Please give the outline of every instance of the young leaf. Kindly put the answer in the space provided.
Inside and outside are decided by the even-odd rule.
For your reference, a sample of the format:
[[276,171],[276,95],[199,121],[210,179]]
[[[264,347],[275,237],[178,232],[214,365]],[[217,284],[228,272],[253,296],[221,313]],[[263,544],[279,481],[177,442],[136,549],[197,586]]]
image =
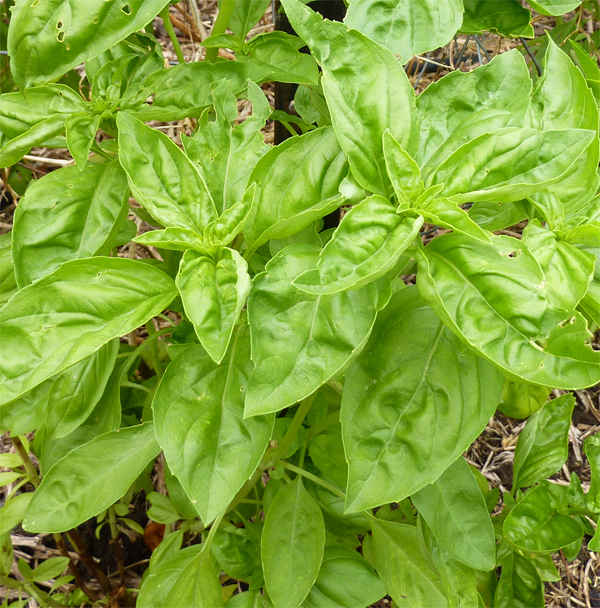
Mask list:
[[54,557],[44,560],[33,572],[32,581],[37,582],[47,581],[59,577],[65,570],[69,563],[69,557]]
[[558,398],[548,401],[544,407],[529,418],[526,425],[519,435],[514,457],[513,474],[513,488],[527,487],[554,474],[563,466],[568,456],[568,437],[575,400],[573,394],[566,394]]
[[108,3],[103,0],[89,0],[84,3],[73,3],[69,0],[50,0],[39,2],[21,2],[14,8],[7,42],[13,76],[20,89],[52,80],[86,60],[98,55],[130,34],[142,28],[154,18],[166,4],[168,0],[149,0],[142,2],[120,0]]
[[0,360],[0,378],[2,382],[0,405],[11,401],[38,384],[87,356],[114,338],[128,333],[167,307],[177,294],[174,282],[166,274],[150,265],[129,259],[100,257],[83,260],[73,260],[64,264],[52,273],[19,291],[2,310],[0,316],[0,329],[3,345],[13,355]]
[[485,0],[464,0],[464,7],[465,11],[462,25],[460,29],[462,33],[471,34],[481,34],[485,31],[497,33],[504,37],[519,38],[517,37],[534,38],[534,28],[530,23],[532,16],[530,11],[522,6],[518,0],[496,0],[492,2]]
[[216,218],[216,210],[206,185],[200,173],[187,157],[167,135],[149,127],[125,112],[118,112],[117,125],[119,129],[119,159],[128,176],[132,192],[140,204],[159,222],[167,227],[177,227],[189,229],[200,233],[208,223]]
[[480,359],[444,326],[431,308],[424,303],[414,286],[395,293],[390,303],[380,314],[371,337],[360,357],[348,371],[342,401],[341,417],[344,443],[349,469],[346,509],[353,512],[406,498],[433,481],[464,452],[482,430],[495,410],[503,385],[503,379],[494,367]]
[[383,152],[388,174],[400,209],[411,208],[421,195],[425,189],[420,170],[416,162],[395,139],[389,130],[386,130],[383,135]]
[[204,547],[182,571],[173,584],[170,590],[168,605],[173,608],[188,608],[192,606],[196,608],[219,608],[223,606],[223,594],[218,575],[214,569],[211,556],[208,547]]
[[253,107],[253,115],[248,117],[241,125],[235,125],[238,114],[236,97],[232,90],[231,83],[224,79],[210,85],[214,109],[206,109],[199,119],[195,135],[191,138],[182,136],[182,142],[189,159],[200,166],[201,171],[219,214],[242,200],[251,173],[255,165],[267,150],[261,130],[270,113],[270,108],[263,92],[257,85],[248,80],[247,96]]
[[500,202],[513,202],[536,193],[570,176],[576,169],[581,155],[595,139],[597,132],[581,129],[542,131],[524,128],[506,128],[479,136],[461,147],[449,156],[429,178],[428,184],[445,184],[440,196],[449,197],[459,204],[484,200]]
[[83,170],[87,162],[91,147],[95,140],[95,136],[100,123],[101,115],[92,115],[85,113],[77,113],[69,116],[65,122],[67,146],[79,169]]
[[127,212],[127,198],[128,190],[126,174],[116,160],[109,163],[88,163],[81,171],[75,166],[61,168],[48,174],[30,185],[15,212],[13,234],[13,255],[17,282],[21,288],[58,268],[64,262],[74,259],[91,257],[100,253],[108,254],[112,243]]
[[384,0],[383,2],[375,0],[352,0],[344,21],[349,27],[359,30],[368,37],[400,56],[402,63],[407,63],[411,56],[433,50],[446,45],[460,28],[463,20],[463,0],[452,0],[445,2],[438,2],[434,0]]
[[526,493],[524,497],[510,512],[504,522],[503,530],[506,538],[522,550],[533,552],[554,552],[580,541],[583,535],[583,529],[577,520],[559,512],[550,491],[551,482],[545,482],[533,488]]
[[34,494],[30,492],[26,492],[12,497],[10,500],[6,501],[0,509],[0,535],[8,533],[22,521],[26,514]]
[[490,246],[458,234],[447,234],[435,239],[426,247],[418,250],[419,268],[417,284],[423,297],[436,311],[448,326],[458,333],[480,354],[500,367],[510,379],[566,389],[582,388],[596,384],[600,379],[600,355],[586,344],[590,336],[584,319],[577,313],[571,313],[549,306],[544,285],[545,275],[523,242],[510,237],[495,236]]
[[[282,4],[294,29],[307,44],[323,70],[322,85],[331,114],[332,124],[341,147],[348,156],[353,175],[361,186],[371,192],[389,197],[393,193],[387,173],[383,152],[382,135],[388,128],[394,137],[406,150],[416,123],[412,120],[415,113],[415,102],[414,91],[401,65],[391,53],[356,30],[347,28],[344,24],[328,21],[297,0],[283,0]],[[373,82],[379,83],[376,87],[371,86]]]
[[190,346],[168,367],[153,401],[156,433],[171,471],[176,475],[205,523],[211,522],[228,504],[242,485],[255,470],[271,437],[274,416],[261,416],[243,420],[244,395],[252,368],[248,337],[238,332],[222,365],[216,365],[200,346]]
[[267,590],[275,605],[297,608],[301,605],[316,581],[323,558],[325,542],[325,528],[322,514],[316,502],[304,488],[299,475],[295,480],[282,488],[276,496],[267,514],[261,540],[261,549],[263,568]]
[[99,436],[87,443],[73,450],[46,473],[30,504],[23,526],[29,532],[62,532],[72,529],[106,509],[122,497],[151,460],[159,454],[160,448],[156,440],[152,422],[141,425],[119,429]]
[[376,569],[383,581],[388,593],[400,608],[434,608],[443,607],[447,605],[439,576],[432,568],[420,552],[418,547],[416,527],[409,525],[372,518],[374,554]]
[[194,231],[184,228],[167,228],[163,230],[153,230],[142,234],[133,239],[134,242],[166,249],[180,251],[194,250],[200,253],[206,253],[206,247],[201,235]]
[[406,248],[411,245],[424,221],[421,216],[404,218],[398,215],[394,206],[386,199],[377,195],[373,195],[351,209],[344,217],[330,240],[321,252],[316,267],[305,272],[294,279],[293,284],[304,292],[315,294],[332,294],[351,289],[356,289],[375,280],[392,269]]
[[543,407],[549,396],[551,391],[550,387],[543,387],[525,383],[513,382],[506,380],[498,410],[507,416],[520,419],[524,419],[528,418]]
[[269,6],[269,0],[246,0],[242,2],[236,2],[235,7],[230,19],[228,26],[235,35],[244,40],[250,31],[260,20]]
[[348,173],[348,162],[338,143],[331,127],[325,127],[301,136],[290,138],[272,149],[258,162],[249,179],[249,184],[256,183],[254,205],[243,231],[251,252],[272,238],[278,239],[297,233],[315,220],[334,210],[344,202],[340,192],[340,185]]
[[224,248],[217,260],[190,250],[183,255],[176,283],[181,295],[186,315],[193,324],[200,342],[215,362],[220,363],[226,352],[234,329],[251,288],[251,281],[249,276],[247,263],[236,250]]
[[560,16],[577,8],[580,6],[582,0],[536,0],[538,1],[528,0],[530,5],[539,12],[544,15]]
[[544,585],[534,564],[524,556],[511,550],[501,563],[502,570],[499,582],[494,595],[494,604],[501,608],[513,608],[517,606],[536,608],[544,605]]
[[412,501],[431,529],[443,548],[455,558],[476,570],[489,571],[494,569],[496,560],[496,547],[492,523],[484,498],[466,461],[460,456],[434,483],[425,486],[412,496]]
[[319,250],[311,246],[291,245],[282,251],[267,264],[266,271],[255,278],[248,304],[248,316],[251,330],[252,356],[255,366],[246,394],[245,417],[278,411],[305,398],[345,367],[368,338],[378,311],[384,307],[390,296],[388,282],[368,284],[359,290],[347,291],[336,294],[315,296],[301,291],[292,285],[292,280],[302,272],[316,265]]
[[220,526],[215,535],[211,548],[219,564],[225,572],[235,579],[250,583],[254,575],[257,571],[262,573],[260,550],[260,538],[263,525],[262,521],[256,521],[252,523],[246,523],[244,528],[238,528],[232,525]]

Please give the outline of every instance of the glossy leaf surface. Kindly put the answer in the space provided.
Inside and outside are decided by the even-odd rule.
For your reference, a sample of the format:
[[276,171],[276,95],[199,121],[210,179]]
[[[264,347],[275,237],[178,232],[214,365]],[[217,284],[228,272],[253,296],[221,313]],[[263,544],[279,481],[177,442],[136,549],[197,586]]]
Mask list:
[[495,0],[491,3],[487,0],[464,0],[465,13],[461,29],[462,33],[473,34],[479,34],[485,31],[490,31],[506,37],[519,37],[534,38],[534,33],[533,27],[530,23],[532,16],[530,11],[521,5],[518,0]]
[[544,605],[544,586],[535,565],[528,559],[518,553],[511,551],[507,557],[502,561],[502,570],[499,582],[495,592],[494,598],[496,605],[500,608],[528,607],[537,608]]

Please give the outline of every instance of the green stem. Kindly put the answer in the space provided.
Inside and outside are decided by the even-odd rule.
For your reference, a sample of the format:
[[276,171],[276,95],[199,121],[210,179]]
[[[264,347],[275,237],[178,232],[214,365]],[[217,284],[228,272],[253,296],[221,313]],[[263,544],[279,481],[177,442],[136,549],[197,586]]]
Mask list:
[[121,382],[120,386],[122,387],[126,387],[138,389],[143,391],[147,393],[151,393],[151,389],[140,384],[135,383],[127,381],[123,382]]
[[300,452],[298,464],[299,467],[302,468],[304,464],[305,457],[308,441],[306,438],[302,445]]
[[[234,11],[236,3],[236,0],[221,0],[218,15],[211,32],[211,36],[219,34],[225,33],[231,17]],[[219,47],[217,47],[207,49],[205,59],[213,64],[217,60]]]
[[204,550],[208,551],[211,545],[215,535],[223,518],[226,513],[226,509],[217,516],[212,525],[207,538],[204,544],[205,546]]
[[184,64],[185,60],[179,42],[177,38],[172,24],[170,20],[169,11],[170,4],[166,4],[168,5],[159,13],[162,19],[166,30],[172,42],[178,60],[180,64]]
[[[156,341],[154,341],[151,346],[150,353],[154,370],[159,379],[163,376],[163,369],[161,363],[158,349],[158,345]],[[152,320],[149,320],[145,325],[148,332],[148,336],[151,337],[157,333]]]
[[117,517],[114,505],[112,505],[108,508],[109,524],[110,526],[112,543],[114,548],[120,579],[121,586],[125,584],[125,573],[123,556],[119,540],[119,531],[117,525]]
[[11,440],[21,459],[24,467],[30,478],[31,483],[37,489],[41,482],[37,471],[30,458],[28,453],[19,437],[11,437]]
[[306,436],[308,440],[311,440],[318,435],[324,431],[328,428],[334,425],[340,421],[340,410],[336,410],[326,416],[312,427],[307,430]]
[[142,351],[149,346],[156,340],[165,334],[172,333],[173,329],[172,326],[168,328],[164,328],[156,332],[151,335],[130,354],[129,357],[122,366],[121,370],[124,374],[129,368]]
[[281,461],[282,466],[287,469],[295,473],[307,478],[321,486],[340,498],[345,499],[346,497],[344,493],[339,490],[334,486],[314,475],[290,463],[283,461]]

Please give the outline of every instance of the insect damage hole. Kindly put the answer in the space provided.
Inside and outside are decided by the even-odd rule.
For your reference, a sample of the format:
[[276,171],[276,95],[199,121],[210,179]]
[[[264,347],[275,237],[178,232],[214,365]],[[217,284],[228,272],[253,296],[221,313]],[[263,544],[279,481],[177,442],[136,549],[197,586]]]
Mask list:
[[64,24],[62,21],[58,21],[56,25],[56,27],[59,31],[60,30],[63,28]]
[[57,36],[57,40],[61,43],[64,42],[65,37],[65,33],[64,31],[60,31]]
[[131,5],[130,4],[126,4],[122,7],[121,11],[127,15],[131,15],[132,11]]

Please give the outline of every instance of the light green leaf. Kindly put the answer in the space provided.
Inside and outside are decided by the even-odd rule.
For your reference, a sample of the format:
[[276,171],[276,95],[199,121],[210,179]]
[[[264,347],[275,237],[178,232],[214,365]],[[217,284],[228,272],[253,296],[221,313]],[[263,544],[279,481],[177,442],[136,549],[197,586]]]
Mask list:
[[501,203],[486,201],[480,201],[473,204],[468,212],[470,218],[483,228],[491,232],[507,228],[517,224],[526,218],[526,213],[520,208],[513,203]]
[[319,250],[311,246],[291,245],[282,251],[267,264],[266,271],[255,277],[248,304],[248,316],[251,330],[252,356],[255,366],[246,394],[245,417],[278,411],[305,398],[345,367],[367,341],[378,311],[384,307],[390,296],[388,282],[367,284],[363,289],[316,296],[301,291],[292,285],[292,280],[302,272],[316,265]]
[[0,534],[4,534],[8,533],[22,521],[26,514],[34,494],[30,492],[26,492],[13,497],[4,504],[0,510]]
[[368,37],[400,56],[402,63],[407,63],[411,56],[434,50],[447,44],[461,27],[464,9],[462,0],[451,0],[444,2],[433,0],[351,0],[344,22],[350,27],[359,30]]
[[271,0],[246,0],[241,2],[236,2],[234,10],[229,22],[228,26],[234,34],[243,40],[250,31],[259,21],[269,6]]
[[513,488],[527,487],[556,473],[566,462],[568,455],[568,437],[575,400],[573,394],[567,394],[547,402],[544,407],[531,416],[519,436],[514,455],[513,476]]
[[586,497],[589,508],[595,512],[600,512],[600,435],[598,434],[586,438],[583,447],[591,469],[591,481],[589,490]]
[[37,429],[44,424],[46,417],[49,391],[53,383],[53,379],[48,379],[23,394],[16,399],[2,405],[0,412],[0,429],[3,431],[9,431],[12,436],[16,436],[28,433]]
[[90,0],[84,3],[67,0],[45,0],[41,2],[31,2],[27,0],[19,0],[13,10],[8,39],[8,46],[13,76],[20,89],[54,79],[86,60],[98,55],[130,34],[142,28],[154,18],[166,4],[167,0],[119,0],[107,3],[103,0]]
[[525,128],[507,128],[484,134],[465,144],[445,160],[430,177],[428,184],[445,184],[440,195],[450,198],[459,204],[481,200],[504,202],[518,201],[569,177],[577,168],[580,157],[598,135],[593,131],[578,129],[543,131]]
[[155,219],[166,227],[175,227],[186,228],[200,233],[208,223],[216,218],[216,210],[206,185],[199,172],[187,157],[167,135],[149,127],[125,112],[118,112],[117,122],[119,133],[119,159],[128,176],[132,191],[137,200]]
[[416,527],[409,525],[371,518],[376,569],[384,583],[388,593],[400,608],[443,608],[448,605],[442,589],[442,585],[439,577],[419,551]]
[[528,0],[529,4],[536,10],[542,14],[547,15],[560,16],[577,8],[580,6],[582,0]]
[[192,322],[200,342],[215,362],[220,363],[226,353],[235,325],[246,302],[251,286],[247,263],[236,250],[224,248],[217,260],[193,251],[186,252],[182,259],[176,281],[188,319]]
[[238,117],[237,102],[230,82],[222,80],[210,85],[214,109],[206,109],[199,119],[195,135],[191,137],[182,136],[182,143],[190,160],[198,164],[219,214],[242,200],[251,173],[255,165],[267,150],[261,130],[271,111],[265,95],[257,85],[249,81],[246,96],[252,103],[253,115],[246,118],[243,123],[236,126],[235,122]]
[[79,169],[83,170],[87,162],[91,147],[95,140],[95,136],[100,123],[100,115],[92,115],[85,113],[71,114],[65,122],[67,146]]
[[340,185],[348,172],[348,162],[338,143],[331,127],[325,127],[301,136],[289,138],[269,151],[257,164],[248,182],[256,184],[254,205],[243,231],[251,252],[272,238],[278,239],[295,234],[317,219],[339,207],[344,201],[340,193]]
[[0,309],[18,290],[14,270],[14,264],[12,258],[11,248],[12,240],[12,231],[0,236]]
[[600,353],[595,352],[586,344],[590,337],[585,321],[579,314],[554,308],[549,304],[543,271],[524,243],[511,237],[494,236],[490,246],[456,233],[435,238],[427,247],[418,250],[419,268],[417,285],[421,294],[452,330],[463,337],[477,352],[497,365],[512,380],[566,389],[581,388],[594,385],[600,380]]
[[368,191],[390,197],[392,190],[387,173],[383,152],[382,135],[389,128],[393,137],[407,150],[412,131],[416,129],[414,91],[401,65],[391,53],[356,30],[347,28],[344,24],[325,20],[297,0],[283,0],[282,4],[294,29],[307,44],[323,70],[322,85],[331,114],[332,124],[341,147],[348,156],[352,172],[358,183]]
[[243,229],[248,218],[253,205],[256,188],[256,184],[251,184],[244,194],[243,199],[225,210],[219,217],[208,224],[204,231],[203,236],[205,243],[218,246],[230,244],[240,233]]
[[340,428],[337,424],[336,427],[330,428],[313,438],[309,444],[310,457],[314,464],[323,474],[326,478],[330,479],[342,487],[347,484],[348,467],[344,455],[344,449],[341,436]]
[[388,174],[400,209],[406,209],[411,208],[421,195],[425,189],[420,170],[416,162],[394,138],[390,131],[386,130],[383,135],[383,152]]
[[344,444],[349,467],[349,475],[346,508],[353,512],[404,499],[435,479],[464,452],[483,429],[496,408],[503,385],[503,378],[493,367],[476,356],[440,322],[434,311],[423,301],[415,287],[410,287],[395,294],[390,303],[380,314],[370,339],[360,357],[347,372],[341,414]]
[[357,551],[338,542],[329,539],[325,546],[321,569],[313,587],[302,604],[303,608],[344,608],[348,606],[369,606],[382,598],[386,593],[384,585],[368,563]]
[[315,294],[332,294],[361,287],[384,275],[393,268],[406,248],[410,246],[417,236],[424,219],[420,216],[405,218],[398,215],[394,206],[386,199],[378,195],[373,195],[354,207],[346,214],[330,240],[321,252],[315,268],[308,270],[294,279],[293,284],[304,292]]
[[494,603],[500,608],[539,608],[544,605],[544,586],[536,567],[530,560],[516,552],[510,551],[501,563],[502,570],[499,582],[494,595]]
[[228,504],[242,485],[255,470],[271,437],[274,416],[261,416],[243,420],[244,396],[252,367],[249,355],[249,339],[240,333],[235,337],[223,365],[216,365],[200,346],[190,346],[168,367],[153,401],[156,433],[170,468],[179,480],[205,523],[212,521]]
[[146,511],[149,518],[156,522],[166,524],[164,525],[171,524],[183,518],[182,517],[173,504],[169,497],[156,492],[152,492],[147,496],[147,500],[151,503],[151,507]]
[[102,512],[121,498],[144,469],[161,451],[156,439],[152,422],[141,425],[119,429],[99,436],[70,452],[46,473],[30,505],[23,525],[26,530],[32,532],[63,532],[73,528]]
[[175,284],[166,274],[150,265],[137,261],[121,258],[100,258],[73,260],[64,264],[52,273],[19,291],[2,310],[0,316],[0,333],[3,346],[11,355],[0,360],[0,375],[2,386],[0,405],[11,401],[43,381],[84,358],[112,339],[130,332],[164,309],[176,296]]
[[424,176],[428,177],[446,158],[464,144],[481,135],[505,127],[515,127],[521,124],[529,105],[529,95],[532,85],[526,62],[516,49],[499,55],[489,63],[467,73],[456,71],[449,74],[427,87],[417,99],[417,114],[420,126],[414,151],[411,146],[407,149],[420,165]]
[[56,578],[62,574],[69,565],[69,557],[54,557],[45,560],[34,570],[32,580],[35,582],[41,582]]
[[167,228],[163,230],[153,230],[142,234],[133,239],[134,242],[161,248],[179,251],[186,251],[190,249],[202,253],[206,253],[206,248],[201,235],[194,231],[184,228]]
[[558,512],[550,490],[551,482],[543,482],[542,484],[533,488],[527,492],[522,500],[511,510],[506,519],[503,526],[505,537],[522,550],[534,552],[555,552],[580,540],[583,535],[583,530],[580,524],[574,519]]
[[480,34],[487,30],[505,37],[517,38],[522,36],[528,38],[534,38],[534,29],[530,23],[532,16],[530,11],[522,6],[518,0],[495,0],[491,2],[487,0],[464,0],[465,15],[460,31],[467,34]]
[[312,497],[304,488],[299,475],[294,481],[281,489],[275,497],[267,514],[261,540],[261,549],[263,568],[267,590],[275,605],[282,608],[298,608],[306,597],[316,581],[323,558],[325,542],[325,528],[321,511]]
[[496,547],[492,523],[485,500],[467,462],[460,456],[436,481],[425,486],[412,496],[413,503],[425,520],[444,549],[456,559],[477,570],[488,571],[495,569]]
[[125,173],[116,160],[109,163],[88,163],[81,171],[75,166],[61,168],[48,174],[30,185],[15,211],[13,241],[13,256],[17,281],[21,288],[58,268],[65,261],[109,253],[111,245],[127,212],[128,187]]
[[533,414],[543,407],[549,396],[551,389],[547,387],[543,387],[525,383],[512,382],[506,379],[501,400],[497,408],[507,416],[519,419],[529,418]]

